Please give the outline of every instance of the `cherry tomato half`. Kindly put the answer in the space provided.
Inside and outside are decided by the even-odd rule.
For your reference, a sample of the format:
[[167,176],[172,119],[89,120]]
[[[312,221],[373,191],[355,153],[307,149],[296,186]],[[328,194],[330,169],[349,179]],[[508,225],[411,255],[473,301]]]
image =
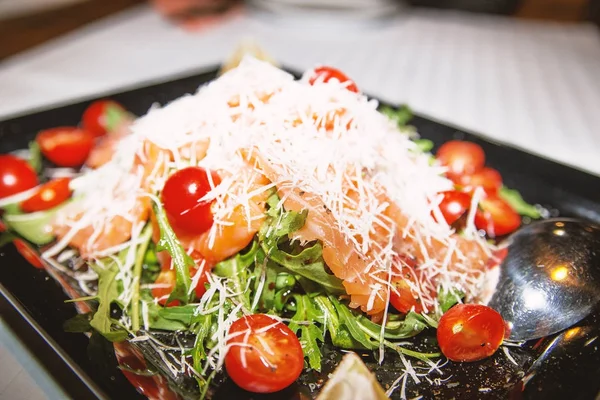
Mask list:
[[296,335],[284,324],[265,314],[251,314],[234,321],[229,330],[230,338],[227,343],[230,347],[225,359],[225,367],[231,379],[244,390],[257,393],[272,393],[283,389],[292,384],[301,374],[304,363],[304,357],[301,345]]
[[521,217],[507,202],[497,195],[488,195],[480,201],[478,210],[475,216],[475,224],[477,228],[485,230],[489,236],[494,237],[506,235],[516,230],[521,225]]
[[24,191],[32,188],[38,185],[38,179],[36,174],[32,167],[24,160],[12,155],[0,155],[0,198],[7,197]]
[[71,191],[69,187],[70,178],[58,178],[42,185],[38,191],[30,198],[21,203],[21,209],[26,212],[33,212],[46,210],[58,206],[69,198],[71,194]]
[[[171,224],[189,233],[196,234],[200,234],[208,230],[211,226],[213,222],[213,217],[211,209],[212,202],[199,201],[212,189],[208,177],[209,172],[203,168],[197,167],[189,167],[178,171],[169,177],[164,187],[162,194],[162,200],[169,220]],[[217,174],[211,173],[212,180],[215,186],[221,182]]]
[[93,147],[94,137],[87,131],[74,127],[59,127],[42,131],[38,135],[36,139],[43,155],[52,162],[57,165],[63,167],[78,167],[84,164]]
[[123,106],[116,102],[111,100],[99,100],[94,102],[84,111],[82,119],[82,127],[96,137],[102,136],[116,129],[128,115]]
[[414,270],[416,263],[413,259],[406,257],[396,257],[395,263],[392,267],[392,272],[391,283],[392,287],[390,293],[390,302],[395,309],[402,313],[407,313],[412,310],[418,313],[423,312],[423,308],[420,300],[418,296],[411,287],[411,283],[414,287],[417,281]]
[[336,79],[341,83],[347,83],[346,87],[349,91],[357,93],[359,92],[357,85],[345,74],[339,70],[335,68],[327,66],[324,66],[315,68],[308,82],[312,85],[319,81],[322,82],[327,82],[332,79]]
[[454,223],[470,208],[471,198],[467,193],[456,191],[448,191],[443,193],[443,198],[439,205],[440,210],[446,222],[450,225]]
[[197,268],[191,268],[190,275],[193,279],[197,273],[201,274],[195,287],[195,293],[197,298],[199,299],[203,296],[207,289],[206,286],[208,283],[208,275],[209,267],[207,263],[202,269],[199,273]]
[[503,183],[502,178],[499,172],[492,168],[486,167],[470,175],[464,175],[458,178],[456,183],[471,190],[477,187],[482,187],[485,192],[491,194],[496,193],[501,188]]
[[440,319],[437,330],[437,337],[439,346],[442,352],[448,359],[461,362],[465,361],[469,362],[483,359],[494,354],[503,341],[505,333],[505,322],[498,312],[486,306],[471,304],[459,304],[447,311]]
[[436,157],[442,165],[448,167],[448,177],[455,179],[462,175],[475,173],[484,167],[485,163],[485,155],[481,146],[471,142],[454,140],[443,144],[436,153]]
[[172,269],[167,270],[162,270],[159,274],[157,278],[151,291],[153,297],[157,300],[159,304],[168,307],[177,306],[181,303],[177,300],[173,300],[167,304],[168,298],[175,287],[176,281],[176,272]]
[[[165,305],[167,298],[171,293],[175,285],[176,279],[176,273],[170,255],[165,251],[156,254],[161,264],[161,272],[154,284],[160,284],[160,287],[153,288],[152,292],[153,296],[158,299],[159,304]],[[208,282],[208,273],[213,269],[213,264],[204,259],[198,252],[194,251],[191,256],[196,266],[190,268],[190,277],[193,279],[198,272],[198,268],[202,267],[202,272],[198,279],[195,289],[196,296],[199,300],[206,291],[206,285]],[[179,301],[174,301],[167,306],[172,306],[179,305]]]

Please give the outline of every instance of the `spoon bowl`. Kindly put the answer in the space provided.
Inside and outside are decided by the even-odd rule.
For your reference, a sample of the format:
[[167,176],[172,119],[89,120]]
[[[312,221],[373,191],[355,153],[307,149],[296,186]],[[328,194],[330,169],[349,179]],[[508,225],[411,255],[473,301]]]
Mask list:
[[540,338],[566,329],[580,321],[592,312],[598,306],[600,298],[600,227],[580,220],[572,219],[549,219],[523,227],[509,238],[508,252],[500,267],[500,277],[494,293],[488,304],[492,308],[499,312],[511,328],[509,340],[528,340]]

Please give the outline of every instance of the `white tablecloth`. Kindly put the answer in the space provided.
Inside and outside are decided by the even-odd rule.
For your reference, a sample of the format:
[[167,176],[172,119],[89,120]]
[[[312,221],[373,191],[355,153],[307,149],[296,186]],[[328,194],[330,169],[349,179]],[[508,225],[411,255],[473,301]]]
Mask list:
[[149,81],[168,79],[174,75],[187,73],[222,61],[242,38],[252,37],[284,64],[299,69],[309,68],[317,63],[332,64],[342,69],[355,79],[363,90],[388,101],[409,103],[416,111],[478,132],[499,141],[507,142],[553,159],[600,174],[600,111],[600,38],[594,25],[563,25],[432,11],[407,12],[377,27],[364,25],[323,24],[321,20],[273,22],[256,15],[241,16],[208,31],[197,33],[185,32],[165,21],[144,5],[104,20],[0,64],[0,118],[83,97],[90,97]]

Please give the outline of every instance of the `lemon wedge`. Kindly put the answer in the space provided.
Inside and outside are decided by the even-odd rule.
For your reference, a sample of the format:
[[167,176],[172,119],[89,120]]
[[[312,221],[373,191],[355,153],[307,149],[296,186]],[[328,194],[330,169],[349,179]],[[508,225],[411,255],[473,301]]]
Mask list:
[[351,352],[346,354],[321,391],[316,400],[387,400],[388,397],[374,375],[368,368],[356,353]]

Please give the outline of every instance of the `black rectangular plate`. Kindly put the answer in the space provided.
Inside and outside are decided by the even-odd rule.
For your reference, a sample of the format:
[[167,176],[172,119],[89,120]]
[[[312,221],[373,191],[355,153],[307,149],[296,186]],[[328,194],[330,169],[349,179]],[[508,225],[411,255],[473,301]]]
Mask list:
[[[64,333],[62,323],[77,313],[72,304],[65,304],[66,294],[43,270],[35,270],[24,261],[11,245],[0,249],[0,310],[2,316],[70,396],[74,398],[142,398],[119,371],[109,349],[103,354],[88,354],[88,339],[85,335]],[[584,399],[593,398],[600,393],[600,358],[599,343],[584,344],[600,333],[598,315],[594,315],[579,325],[586,334],[577,341],[560,335],[546,340],[533,349],[528,349],[522,357],[522,371],[512,376],[501,376],[503,362],[497,356],[492,361],[447,367],[447,375],[453,374],[460,385],[435,385],[417,392],[427,398],[532,398],[541,399],[570,397]],[[418,116],[412,122],[422,137],[430,139],[438,146],[449,139],[466,139],[480,144],[486,152],[488,164],[501,172],[506,185],[519,190],[528,202],[541,204],[561,215],[578,217],[600,223],[600,178],[527,153],[512,147],[486,140],[480,136]],[[89,100],[0,122],[0,154],[25,147],[39,130],[62,125],[77,125],[85,108],[90,104]],[[153,103],[165,104],[185,94],[194,92],[198,86],[215,78],[218,73],[216,69],[189,77],[108,96],[121,103],[135,115],[144,115]],[[385,366],[378,368],[378,375],[384,375]],[[481,390],[487,386],[495,386],[493,391]]]

